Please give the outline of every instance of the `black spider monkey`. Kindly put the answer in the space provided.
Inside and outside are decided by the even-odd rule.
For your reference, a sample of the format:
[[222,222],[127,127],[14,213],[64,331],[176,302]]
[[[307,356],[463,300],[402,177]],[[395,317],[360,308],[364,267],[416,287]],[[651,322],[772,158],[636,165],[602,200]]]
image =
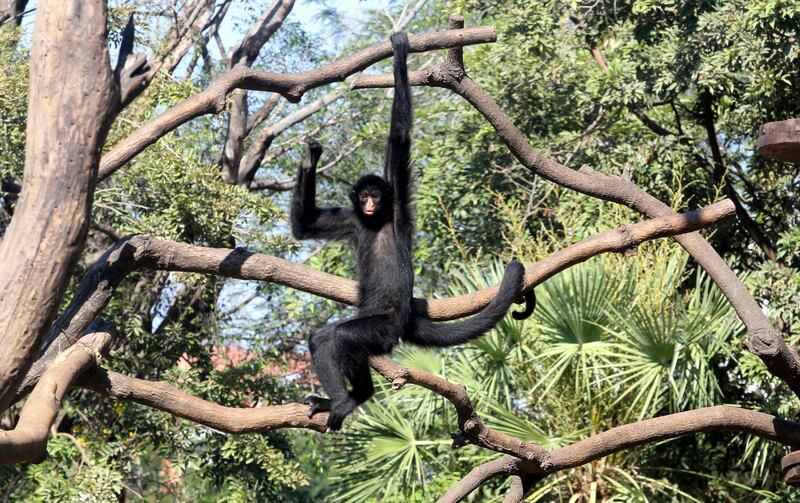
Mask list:
[[[339,430],[346,416],[374,393],[367,357],[390,353],[401,339],[418,345],[444,347],[462,343],[482,335],[500,321],[512,303],[519,298],[523,284],[524,267],[516,259],[507,265],[497,296],[481,311],[470,319],[448,324],[435,323],[414,311],[412,305],[413,272],[412,265],[413,219],[410,206],[410,156],[411,100],[406,61],[410,44],[405,33],[399,31],[391,36],[394,58],[395,89],[384,172],[384,176],[366,175],[357,182],[350,193],[353,208],[317,208],[315,201],[316,183],[316,168],[323,147],[315,141],[309,142],[309,150],[300,167],[291,208],[292,234],[297,239],[354,240],[357,255],[359,284],[358,316],[320,329],[310,336],[309,347],[319,380],[331,399],[309,396],[303,401],[310,405],[310,415],[329,410],[328,429]],[[526,318],[532,311],[535,299],[531,292],[525,295],[526,309],[513,315],[518,319]],[[353,388],[348,391],[347,380]]]

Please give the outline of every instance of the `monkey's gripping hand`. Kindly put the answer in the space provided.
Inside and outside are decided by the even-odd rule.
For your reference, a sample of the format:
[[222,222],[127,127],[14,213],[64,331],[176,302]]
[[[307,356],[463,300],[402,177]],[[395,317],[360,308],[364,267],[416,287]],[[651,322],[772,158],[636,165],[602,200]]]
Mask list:
[[315,140],[311,140],[307,143],[308,147],[308,151],[304,157],[301,165],[301,169],[306,172],[310,170],[315,169],[321,156],[323,149],[321,144]]
[[401,31],[400,32],[391,33],[390,39],[392,46],[395,60],[399,59],[405,64],[409,50],[409,41],[406,33]]

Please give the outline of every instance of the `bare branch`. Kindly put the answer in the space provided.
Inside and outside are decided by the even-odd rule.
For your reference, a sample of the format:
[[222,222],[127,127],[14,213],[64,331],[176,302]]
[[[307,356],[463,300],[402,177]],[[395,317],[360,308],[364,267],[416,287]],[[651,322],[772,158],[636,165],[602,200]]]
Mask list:
[[264,156],[270,145],[278,135],[294,125],[303,121],[312,115],[345,95],[344,90],[336,90],[318,99],[299,109],[275,123],[259,131],[241,161],[238,174],[238,184],[247,187],[253,180]]
[[99,332],[85,336],[76,344],[60,355],[43,376],[22,408],[16,429],[9,431],[0,431],[0,465],[28,462],[37,463],[43,461],[47,454],[47,440],[50,429],[61,407],[61,401],[73,381],[85,370],[96,363],[98,356],[107,346],[111,339],[111,333]]
[[505,475],[518,475],[524,471],[519,467],[521,460],[510,456],[502,456],[502,457],[486,462],[475,467],[445,494],[437,500],[437,503],[456,503],[461,501],[476,489],[486,482],[498,476]]
[[248,31],[239,43],[230,50],[231,55],[228,58],[231,67],[239,64],[252,65],[264,44],[270,39],[282,24],[291,11],[294,5],[294,0],[273,0],[271,4],[267,7],[261,17],[255,21]]
[[[231,55],[228,59],[230,66],[241,65],[250,67],[255,60],[262,47],[271,37],[283,23],[294,5],[294,0],[273,0],[259,19],[254,23],[240,42],[231,51]],[[241,89],[233,92],[228,122],[226,139],[221,160],[221,165],[224,182],[235,184],[241,177],[240,163],[245,139],[248,134],[248,99],[246,91]]]
[[276,405],[250,408],[236,408],[223,406],[188,394],[165,382],[144,380],[130,377],[103,369],[97,369],[92,372],[84,375],[79,384],[86,388],[116,399],[133,401],[209,427],[221,431],[238,434],[252,432],[260,432],[282,428],[306,428],[321,432],[326,431],[327,413],[316,414],[312,419],[308,417],[309,405],[299,404]]
[[[320,68],[299,73],[287,74],[259,71],[239,65],[225,73],[202,92],[187,99],[171,108],[146,124],[117,145],[102,158],[98,179],[103,180],[161,137],[189,120],[210,113],[218,113],[225,109],[225,97],[235,88],[276,92],[297,103],[308,90],[345,79],[349,75],[359,72],[392,54],[391,46],[388,41],[375,44],[341,60],[324,65]],[[411,52],[422,52],[458,46],[492,42],[496,40],[496,34],[493,27],[478,27],[409,36]]]

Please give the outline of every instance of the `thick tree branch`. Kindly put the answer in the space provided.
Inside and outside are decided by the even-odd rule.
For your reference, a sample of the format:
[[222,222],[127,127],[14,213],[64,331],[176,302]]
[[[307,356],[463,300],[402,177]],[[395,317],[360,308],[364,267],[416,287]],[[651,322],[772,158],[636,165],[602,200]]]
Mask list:
[[687,435],[713,431],[746,433],[795,448],[800,447],[800,423],[787,420],[763,413],[727,405],[717,405],[663,416],[615,427],[570,445],[549,451],[547,460],[551,464],[546,467],[515,457],[507,455],[477,466],[441,498],[438,502],[455,502],[460,501],[484,482],[499,475],[529,473],[536,479],[562,470],[577,467],[620,451],[645,444],[658,442]]
[[[392,54],[391,44],[387,41],[372,45],[350,56],[309,71],[292,74],[258,71],[239,64],[221,76],[202,92],[181,102],[144,125],[116,146],[102,158],[98,178],[103,180],[147,147],[180,125],[202,115],[221,112],[225,107],[226,96],[235,88],[276,92],[293,102],[298,102],[308,90],[331,83],[344,80],[348,76],[361,71]],[[411,52],[423,52],[452,47],[492,42],[496,40],[496,34],[493,27],[489,26],[409,36]]]
[[[209,248],[157,239],[147,236],[133,236],[122,240],[104,254],[85,276],[68,307],[53,326],[43,346],[47,349],[34,365],[21,386],[19,396],[28,391],[56,355],[71,345],[110,300],[116,288],[131,271],[142,268],[202,273],[242,279],[272,282],[352,305],[357,301],[357,282],[274,257],[240,250]],[[568,267],[604,252],[630,252],[643,241],[696,230],[734,214],[734,206],[728,201],[722,201],[703,209],[682,215],[668,216],[627,226],[601,233],[569,246],[528,267],[525,280],[527,290]],[[494,286],[479,291],[447,299],[414,299],[415,309],[434,320],[449,320],[476,313],[494,298],[498,287]]]
[[116,399],[131,401],[167,412],[173,415],[225,432],[238,434],[252,432],[260,432],[282,428],[306,428],[321,432],[326,431],[327,413],[316,414],[312,419],[308,417],[309,405],[299,404],[275,405],[262,407],[246,408],[226,407],[188,394],[165,382],[144,380],[130,377],[100,368],[84,375],[78,385]]
[[29,462],[36,463],[43,461],[47,454],[47,440],[50,429],[61,407],[61,401],[73,381],[85,370],[96,363],[99,354],[104,351],[111,339],[111,333],[99,332],[85,336],[76,344],[60,355],[43,376],[32,392],[22,409],[18,423],[13,431],[0,431],[0,465]]

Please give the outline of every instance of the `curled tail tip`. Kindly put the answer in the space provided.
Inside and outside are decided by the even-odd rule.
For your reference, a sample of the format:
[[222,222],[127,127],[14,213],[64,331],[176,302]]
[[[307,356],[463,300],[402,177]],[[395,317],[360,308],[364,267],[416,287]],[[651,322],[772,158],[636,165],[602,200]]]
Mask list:
[[535,291],[532,289],[526,292],[524,297],[525,301],[525,308],[521,311],[512,311],[512,317],[516,320],[524,320],[531,316],[535,309],[536,305],[536,298]]

